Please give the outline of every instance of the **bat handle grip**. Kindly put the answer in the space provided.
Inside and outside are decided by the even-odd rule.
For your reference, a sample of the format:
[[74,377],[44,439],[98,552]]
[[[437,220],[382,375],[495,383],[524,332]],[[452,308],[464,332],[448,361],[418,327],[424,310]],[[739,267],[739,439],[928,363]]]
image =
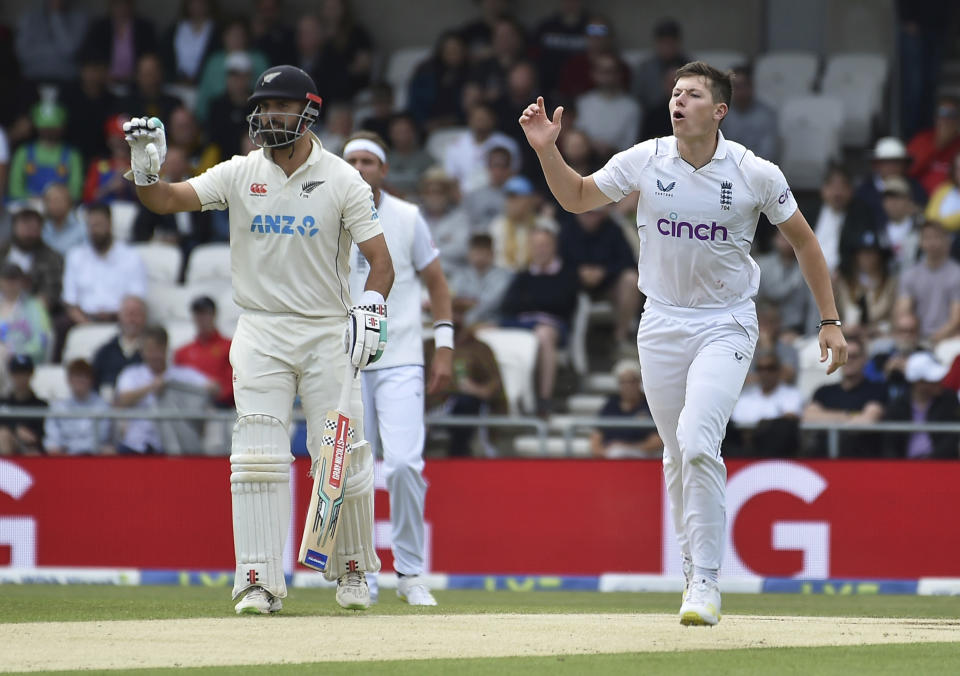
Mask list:
[[337,407],[340,412],[347,414],[348,412],[353,384],[359,370],[347,358],[346,366]]

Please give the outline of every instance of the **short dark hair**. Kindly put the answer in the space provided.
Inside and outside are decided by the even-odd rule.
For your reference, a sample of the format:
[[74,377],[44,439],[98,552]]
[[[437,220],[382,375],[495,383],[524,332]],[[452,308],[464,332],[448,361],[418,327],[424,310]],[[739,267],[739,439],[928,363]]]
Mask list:
[[143,340],[151,340],[161,345],[166,346],[168,345],[168,334],[165,328],[159,325],[152,325],[147,327],[146,327],[142,335]]
[[730,104],[732,93],[732,80],[731,73],[722,71],[702,61],[693,61],[682,66],[676,71],[675,83],[684,77],[693,77],[700,76],[706,78],[709,82],[709,88],[715,103]]
[[682,39],[682,28],[678,21],[671,18],[665,18],[658,22],[655,26],[653,31],[653,35],[655,39],[665,38]]
[[112,214],[110,208],[107,204],[100,202],[86,206],[86,212],[88,215],[94,213],[102,213],[108,221],[112,221]]
[[937,220],[933,219],[927,219],[922,223],[920,228],[921,232],[929,228],[937,230],[945,234],[948,232],[946,228],[943,223]]
[[836,177],[842,177],[847,183],[852,184],[853,180],[853,176],[848,167],[838,162],[834,161],[829,163],[823,179],[824,184]]
[[82,358],[71,360],[67,366],[67,376],[85,376],[90,378],[94,378],[94,371],[92,365],[86,360]]
[[469,248],[483,248],[493,250],[493,241],[491,235],[484,233],[476,233],[469,238]]

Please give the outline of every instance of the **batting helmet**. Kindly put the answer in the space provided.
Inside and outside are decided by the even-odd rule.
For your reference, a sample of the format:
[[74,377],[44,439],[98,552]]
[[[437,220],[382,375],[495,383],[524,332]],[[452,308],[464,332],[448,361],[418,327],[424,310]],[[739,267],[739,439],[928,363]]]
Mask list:
[[[260,147],[269,148],[288,146],[302,136],[318,118],[322,100],[311,77],[302,69],[289,65],[280,65],[268,69],[259,76],[256,86],[247,103],[255,106],[253,112],[247,116],[249,127],[249,135],[254,144]],[[261,103],[267,99],[278,99],[304,102],[304,107],[300,113],[264,113],[260,111]]]

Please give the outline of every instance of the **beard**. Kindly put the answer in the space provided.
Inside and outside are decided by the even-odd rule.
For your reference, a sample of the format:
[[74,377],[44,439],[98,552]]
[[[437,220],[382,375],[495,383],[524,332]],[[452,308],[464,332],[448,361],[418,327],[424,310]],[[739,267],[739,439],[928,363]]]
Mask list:
[[108,232],[107,234],[91,236],[90,239],[90,243],[97,252],[102,253],[110,249],[112,242],[112,235]]
[[11,239],[12,243],[20,250],[30,252],[35,252],[40,248],[42,241],[42,237],[26,237],[28,238],[13,236]]

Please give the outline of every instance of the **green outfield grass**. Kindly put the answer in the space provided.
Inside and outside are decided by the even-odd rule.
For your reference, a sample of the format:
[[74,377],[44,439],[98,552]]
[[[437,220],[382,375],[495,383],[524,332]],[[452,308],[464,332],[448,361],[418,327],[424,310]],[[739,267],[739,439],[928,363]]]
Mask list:
[[[145,586],[139,587],[28,585],[0,585],[3,601],[0,622],[162,619],[229,616],[234,612],[229,588]],[[511,613],[673,613],[679,608],[680,593],[639,593],[436,591],[440,605],[435,608],[411,607],[398,600],[392,589],[382,589],[381,602],[367,612],[387,615],[410,614]],[[890,617],[960,618],[960,597],[927,597],[898,595],[724,594],[724,614]],[[351,613],[336,607],[332,589],[291,589],[283,610],[285,616],[332,616]]]

